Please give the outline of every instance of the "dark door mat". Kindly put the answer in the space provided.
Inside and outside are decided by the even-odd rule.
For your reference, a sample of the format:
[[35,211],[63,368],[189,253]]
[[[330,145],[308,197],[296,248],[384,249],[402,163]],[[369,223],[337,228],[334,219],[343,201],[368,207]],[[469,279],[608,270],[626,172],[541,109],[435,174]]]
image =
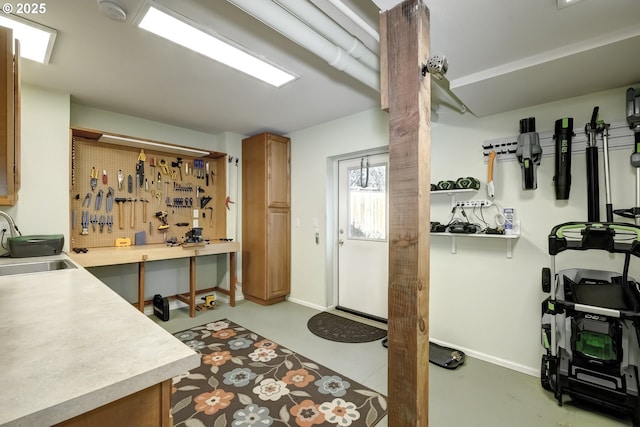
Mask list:
[[387,331],[340,316],[326,312],[322,312],[310,318],[307,324],[308,329],[314,334],[325,339],[338,342],[351,343],[361,343],[379,340],[387,336]]

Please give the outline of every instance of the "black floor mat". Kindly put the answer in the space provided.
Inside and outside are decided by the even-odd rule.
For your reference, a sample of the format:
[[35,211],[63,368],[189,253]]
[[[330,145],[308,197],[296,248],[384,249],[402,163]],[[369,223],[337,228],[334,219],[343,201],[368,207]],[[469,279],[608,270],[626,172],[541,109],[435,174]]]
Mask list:
[[[464,363],[466,355],[461,351],[452,348],[446,347],[430,342],[429,345],[429,362],[444,368],[447,369],[456,369]],[[386,338],[382,341],[382,345],[386,348],[388,347],[388,339]]]
[[465,354],[461,351],[452,348],[446,347],[430,342],[429,345],[429,361],[432,363],[447,369],[455,369],[463,364],[465,360]]

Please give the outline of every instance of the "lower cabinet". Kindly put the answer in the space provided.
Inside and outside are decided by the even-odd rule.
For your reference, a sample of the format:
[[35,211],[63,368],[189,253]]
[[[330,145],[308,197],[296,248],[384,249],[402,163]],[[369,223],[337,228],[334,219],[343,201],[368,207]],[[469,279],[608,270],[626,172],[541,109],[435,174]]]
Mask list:
[[125,426],[148,427],[171,427],[172,421],[170,413],[171,407],[171,388],[172,380],[170,379],[90,411],[55,425],[57,427],[102,427]]

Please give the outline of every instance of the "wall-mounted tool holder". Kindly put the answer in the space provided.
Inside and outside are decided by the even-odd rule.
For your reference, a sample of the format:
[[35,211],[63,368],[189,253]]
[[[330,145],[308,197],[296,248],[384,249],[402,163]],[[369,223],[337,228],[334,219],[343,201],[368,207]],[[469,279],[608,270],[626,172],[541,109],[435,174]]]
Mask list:
[[[517,143],[518,136],[514,136],[505,137],[487,140],[482,143],[483,161],[487,164],[490,151],[496,151],[496,161],[517,161],[516,153],[518,142]],[[628,149],[632,147],[634,143],[633,133],[626,122],[621,122],[617,123],[612,123],[609,129],[609,150],[624,149]],[[542,149],[542,157],[548,157],[555,156],[555,140],[553,139],[554,129],[549,131],[539,132],[539,142]],[[574,129],[575,136],[572,140],[572,154],[583,153],[586,151],[587,143],[587,135],[577,125]]]
[[216,240],[226,238],[226,154],[119,136],[105,138],[102,132],[82,129],[72,129],[70,188],[70,226],[71,246],[88,248],[116,246],[116,240],[130,239],[133,244],[155,244],[173,240],[179,243],[192,228],[200,228],[203,240]]

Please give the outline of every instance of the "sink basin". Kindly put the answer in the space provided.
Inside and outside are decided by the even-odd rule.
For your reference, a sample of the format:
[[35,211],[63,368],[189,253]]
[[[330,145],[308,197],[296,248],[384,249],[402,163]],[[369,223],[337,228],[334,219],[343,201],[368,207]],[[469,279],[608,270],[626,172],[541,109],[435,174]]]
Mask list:
[[65,269],[72,269],[77,268],[72,262],[62,259],[63,260],[34,261],[0,265],[0,276],[33,273],[53,271]]

